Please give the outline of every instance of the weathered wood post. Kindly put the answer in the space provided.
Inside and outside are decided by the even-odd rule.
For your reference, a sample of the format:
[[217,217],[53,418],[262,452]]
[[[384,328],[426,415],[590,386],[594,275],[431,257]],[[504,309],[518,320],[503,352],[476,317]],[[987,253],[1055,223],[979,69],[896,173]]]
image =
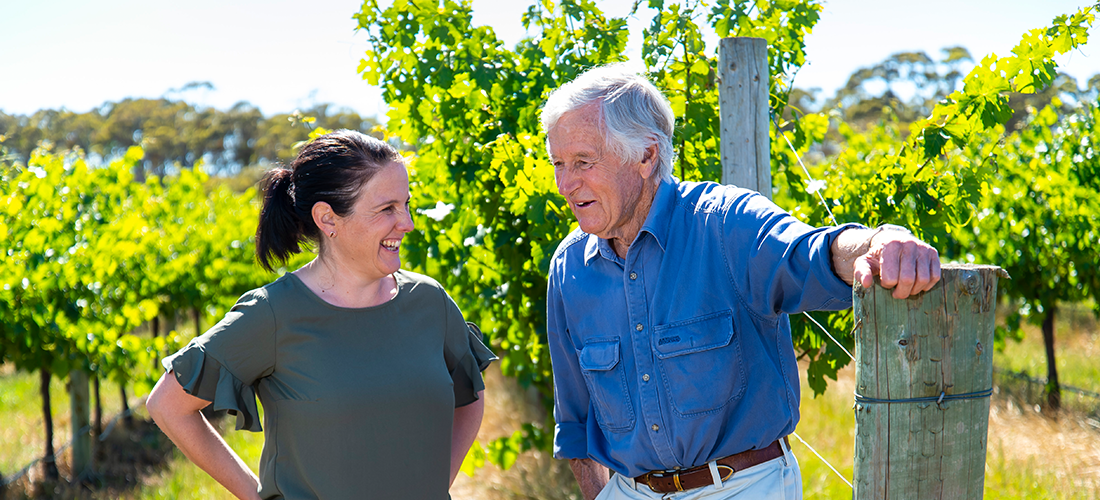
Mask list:
[[722,183],[755,190],[771,199],[770,137],[769,132],[769,76],[766,39],[742,37],[722,38],[719,48],[719,89],[721,136]]
[[855,499],[979,499],[983,496],[989,405],[992,382],[994,314],[998,278],[1008,274],[996,266],[956,265],[943,265],[941,281],[932,290],[908,299],[893,299],[889,291],[876,284],[869,290],[856,285],[854,292],[856,380],[856,421],[854,491]]
[[78,367],[70,372],[70,376],[72,447],[72,467],[73,481],[78,482],[88,477],[92,466],[92,441],[89,427],[90,419],[90,398],[88,373]]

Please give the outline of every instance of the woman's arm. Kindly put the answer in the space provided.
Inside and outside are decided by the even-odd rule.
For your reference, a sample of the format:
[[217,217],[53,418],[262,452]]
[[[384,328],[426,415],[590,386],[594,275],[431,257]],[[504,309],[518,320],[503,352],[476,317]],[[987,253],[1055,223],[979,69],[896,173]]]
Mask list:
[[150,415],[161,429],[189,459],[237,497],[243,500],[259,500],[258,479],[208,422],[199,411],[210,403],[185,392],[171,372],[165,372],[150,393],[146,404]]
[[477,400],[467,405],[455,408],[454,412],[452,433],[450,483],[453,484],[465,457],[475,439],[480,427],[484,411],[484,391],[478,391]]

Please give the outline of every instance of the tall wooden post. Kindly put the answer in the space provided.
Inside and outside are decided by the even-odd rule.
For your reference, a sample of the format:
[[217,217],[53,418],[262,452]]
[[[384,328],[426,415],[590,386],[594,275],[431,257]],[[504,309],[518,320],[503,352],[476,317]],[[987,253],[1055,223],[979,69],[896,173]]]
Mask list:
[[771,199],[770,139],[769,130],[769,77],[766,40],[761,38],[735,37],[721,39],[719,49],[719,87],[721,138],[722,183],[755,190]]
[[856,380],[856,421],[854,491],[855,499],[981,499],[983,494],[990,392],[992,387],[992,369],[994,314],[998,277],[1008,275],[997,266],[947,265],[942,268],[942,279],[932,290],[907,299],[893,299],[889,291],[876,284],[869,290],[856,285],[854,292]]
[[79,368],[71,371],[70,376],[72,447],[72,472],[75,483],[88,477],[92,466],[92,442],[89,425],[90,421],[90,406],[89,381],[87,372]]

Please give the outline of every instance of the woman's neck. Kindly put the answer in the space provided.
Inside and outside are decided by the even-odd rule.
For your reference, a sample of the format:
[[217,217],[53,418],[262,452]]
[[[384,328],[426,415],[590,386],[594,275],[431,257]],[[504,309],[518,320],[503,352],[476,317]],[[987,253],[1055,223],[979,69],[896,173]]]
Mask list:
[[340,267],[318,257],[293,273],[315,294],[326,302],[337,307],[358,308],[377,306],[393,299],[397,293],[396,279],[392,274],[377,278],[363,277],[351,272],[339,272]]

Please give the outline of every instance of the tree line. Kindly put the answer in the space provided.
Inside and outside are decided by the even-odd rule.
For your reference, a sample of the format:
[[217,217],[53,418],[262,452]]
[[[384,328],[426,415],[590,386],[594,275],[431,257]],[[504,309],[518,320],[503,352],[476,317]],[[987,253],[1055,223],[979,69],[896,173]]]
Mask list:
[[[794,113],[806,114],[837,111],[840,117],[832,123],[845,123],[859,130],[866,130],[885,120],[896,122],[904,129],[914,122],[929,115],[937,103],[945,98],[959,86],[968,72],[974,68],[976,61],[965,47],[954,46],[942,48],[938,59],[923,51],[909,51],[896,53],[873,65],[856,69],[834,95],[823,97],[819,89],[792,88],[787,119]],[[1029,116],[1053,104],[1058,115],[1066,115],[1100,97],[1100,73],[1079,81],[1072,75],[1058,71],[1049,85],[1031,92],[1007,92],[1006,97],[1013,116],[1003,125],[1007,131],[1014,132],[1024,127]],[[844,138],[835,132],[822,142],[828,153],[835,154]]]
[[[0,133],[10,161],[26,164],[34,150],[43,143],[59,151],[78,148],[86,152],[91,160],[107,163],[123,156],[131,146],[141,146],[145,156],[134,168],[140,179],[147,175],[162,175],[191,167],[201,160],[210,174],[235,175],[245,167],[291,161],[295,155],[294,145],[306,138],[312,125],[334,130],[342,128],[370,132],[378,125],[375,119],[347,109],[333,109],[329,104],[318,104],[304,110],[265,116],[259,109],[247,102],[240,102],[226,110],[199,106],[180,100],[165,98],[129,98],[110,102],[82,113],[61,109],[43,109],[28,115],[11,115],[0,112]],[[306,127],[302,120],[311,116],[316,122]]]

